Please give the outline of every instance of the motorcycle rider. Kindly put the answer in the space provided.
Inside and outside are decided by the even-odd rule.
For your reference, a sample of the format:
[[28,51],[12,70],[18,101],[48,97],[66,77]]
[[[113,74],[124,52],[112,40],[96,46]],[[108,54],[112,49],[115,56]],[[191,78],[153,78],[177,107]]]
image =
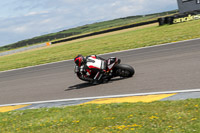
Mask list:
[[91,55],[86,57],[85,59],[84,56],[80,55],[79,55],[74,58],[75,65],[76,63],[75,69],[75,73],[77,73],[77,76],[81,79],[87,81],[89,81],[94,84],[98,84],[102,82],[102,78],[104,74],[106,71],[106,66],[107,68],[106,64],[107,64],[105,59],[102,58],[95,55]]

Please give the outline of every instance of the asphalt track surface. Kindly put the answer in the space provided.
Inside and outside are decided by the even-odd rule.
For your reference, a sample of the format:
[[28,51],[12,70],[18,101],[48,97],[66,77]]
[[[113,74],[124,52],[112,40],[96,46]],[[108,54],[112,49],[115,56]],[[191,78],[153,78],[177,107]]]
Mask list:
[[0,72],[0,104],[7,104],[39,101],[63,99],[89,97],[113,95],[154,92],[182,90],[200,88],[200,39],[193,40],[159,46],[126,51],[122,52],[103,55],[101,57],[107,58],[113,56],[120,58],[122,60],[122,64],[128,64],[134,67],[137,73],[131,78],[125,79],[116,78],[107,83],[98,85],[92,85],[85,82],[81,81],[75,76],[73,71],[74,65],[74,61],[66,61],[22,69],[4,72]]

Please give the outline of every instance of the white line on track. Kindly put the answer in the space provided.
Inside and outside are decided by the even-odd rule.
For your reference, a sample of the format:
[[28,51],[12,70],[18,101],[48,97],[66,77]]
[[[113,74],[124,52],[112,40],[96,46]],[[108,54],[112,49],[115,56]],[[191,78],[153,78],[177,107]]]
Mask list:
[[[200,38],[196,38],[196,39],[185,40],[176,42],[168,43],[157,45],[144,47],[132,49],[125,50],[113,52],[102,54],[98,54],[101,55],[107,55],[116,53],[120,53],[125,52],[138,50],[143,49],[151,48],[155,47],[159,47],[163,46],[170,45],[178,43],[187,42],[191,41],[200,40]],[[69,59],[71,60],[65,60],[56,62],[43,64],[32,66],[30,66],[22,68],[14,69],[5,71],[1,71],[0,73],[3,73],[17,70],[21,70],[25,69],[30,68],[41,66],[43,66],[53,64],[64,62],[71,61],[74,59]]]
[[179,93],[183,93],[196,92],[200,92],[200,89],[191,89],[187,90],[181,90],[171,91],[155,92],[143,93],[129,94],[115,95],[103,96],[91,97],[75,98],[71,99],[67,99],[51,100],[45,101],[29,102],[20,103],[6,104],[0,105],[0,107],[5,106],[14,106],[19,105],[34,104],[48,103],[59,102],[75,101],[82,100],[91,100],[95,99],[110,98],[128,97],[133,96],[140,96],[149,95],[164,94]]

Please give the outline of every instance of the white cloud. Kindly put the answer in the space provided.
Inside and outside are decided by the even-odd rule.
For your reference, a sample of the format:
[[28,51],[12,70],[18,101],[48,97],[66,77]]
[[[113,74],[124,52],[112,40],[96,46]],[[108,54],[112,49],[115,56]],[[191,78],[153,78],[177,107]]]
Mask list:
[[37,11],[33,11],[31,12],[30,12],[24,15],[25,16],[31,16],[38,15],[50,13],[47,11],[39,11],[35,12]]

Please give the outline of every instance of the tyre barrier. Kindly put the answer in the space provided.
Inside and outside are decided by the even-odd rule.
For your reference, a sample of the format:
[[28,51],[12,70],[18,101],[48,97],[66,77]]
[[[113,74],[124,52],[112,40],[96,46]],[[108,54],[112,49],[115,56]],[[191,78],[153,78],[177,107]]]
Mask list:
[[159,26],[165,25],[168,24],[173,24],[185,22],[194,20],[199,19],[200,19],[200,10],[196,10],[192,12],[189,12],[181,14],[177,14],[170,16],[159,18],[158,19]]

